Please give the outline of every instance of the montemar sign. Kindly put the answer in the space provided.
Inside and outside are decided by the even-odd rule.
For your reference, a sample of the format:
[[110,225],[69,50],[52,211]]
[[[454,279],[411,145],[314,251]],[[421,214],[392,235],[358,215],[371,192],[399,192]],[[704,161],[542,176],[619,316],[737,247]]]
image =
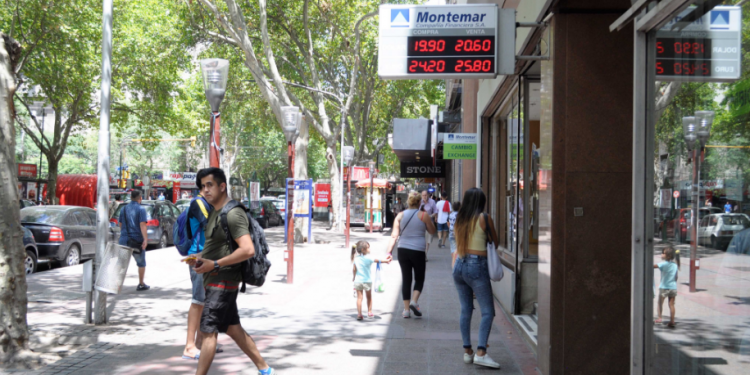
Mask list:
[[443,159],[477,159],[477,133],[445,133],[443,139]]

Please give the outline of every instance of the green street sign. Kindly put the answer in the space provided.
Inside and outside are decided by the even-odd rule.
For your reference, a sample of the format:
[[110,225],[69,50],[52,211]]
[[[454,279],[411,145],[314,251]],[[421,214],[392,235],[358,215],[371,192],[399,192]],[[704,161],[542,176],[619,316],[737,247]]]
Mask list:
[[443,144],[443,159],[477,159],[477,144]]

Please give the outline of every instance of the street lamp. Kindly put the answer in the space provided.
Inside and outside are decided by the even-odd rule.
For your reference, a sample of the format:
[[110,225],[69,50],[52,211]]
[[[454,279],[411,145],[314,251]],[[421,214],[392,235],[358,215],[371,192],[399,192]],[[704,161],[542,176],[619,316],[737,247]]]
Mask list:
[[[32,106],[34,114],[31,114],[36,118],[41,112],[41,137],[44,137],[44,129],[46,114],[46,109],[43,101],[34,101]],[[38,204],[41,204],[42,198],[42,193],[40,180],[41,180],[42,173],[43,153],[40,147],[40,161],[37,176],[37,196]]]
[[376,169],[376,162],[371,160],[368,164],[369,168],[370,186],[370,195],[369,200],[370,216],[369,220],[370,228],[370,233],[374,232],[373,231],[373,224],[374,220],[373,216],[374,212],[373,208],[374,192],[374,176]]
[[350,207],[351,185],[352,168],[350,164],[353,159],[355,150],[353,146],[343,146],[342,149],[343,159],[342,161],[348,168],[347,178],[346,179],[348,188],[347,189],[346,221],[345,248],[349,249],[350,237]]
[[697,248],[698,242],[697,232],[699,215],[699,192],[700,170],[700,163],[703,156],[703,149],[710,135],[710,131],[714,117],[714,111],[697,111],[694,116],[682,117],[684,138],[689,151],[692,151],[693,167],[693,178],[691,190],[692,202],[691,235],[690,270],[689,268],[690,275],[689,284],[690,292],[696,292],[696,272],[698,268]]
[[288,144],[288,176],[286,188],[287,190],[287,207],[286,211],[287,217],[286,221],[287,229],[287,284],[293,283],[294,236],[293,207],[289,202],[293,202],[294,190],[293,169],[294,171],[294,144],[300,132],[300,127],[303,117],[298,107],[294,106],[281,106],[282,118],[282,129]]
[[221,151],[220,144],[220,116],[219,107],[225,95],[228,75],[229,62],[226,59],[204,59],[200,62],[202,71],[205,95],[211,106],[212,114],[210,124],[209,162],[211,167],[220,167],[220,155]]

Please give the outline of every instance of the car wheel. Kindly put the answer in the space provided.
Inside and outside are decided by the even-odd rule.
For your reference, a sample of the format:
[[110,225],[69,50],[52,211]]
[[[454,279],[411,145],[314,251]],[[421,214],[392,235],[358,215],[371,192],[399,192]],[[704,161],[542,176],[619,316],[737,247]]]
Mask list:
[[266,229],[268,228],[268,219],[266,218],[264,219],[259,221],[261,228]]
[[720,245],[717,238],[715,236],[711,236],[710,243],[711,241],[711,247],[715,249],[719,249],[720,247]]
[[25,266],[25,271],[27,275],[36,272],[37,266],[37,258],[33,251],[29,250],[26,250],[26,256],[24,264]]
[[62,263],[64,267],[77,265],[80,264],[81,256],[80,248],[74,243],[68,250]]
[[158,246],[158,248],[162,249],[167,247],[167,238],[166,233],[162,233]]

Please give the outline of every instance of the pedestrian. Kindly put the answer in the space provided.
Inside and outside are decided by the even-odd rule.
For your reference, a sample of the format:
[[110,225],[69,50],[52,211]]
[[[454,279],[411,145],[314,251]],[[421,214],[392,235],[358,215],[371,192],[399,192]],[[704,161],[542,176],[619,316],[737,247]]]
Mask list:
[[394,216],[398,216],[397,215],[405,210],[405,207],[400,196],[396,198],[396,202],[393,206],[393,212]]
[[165,200],[165,196],[163,192],[160,192],[159,197],[158,195],[158,199],[159,201],[163,201]]
[[654,265],[654,268],[658,268],[661,272],[661,279],[659,289],[659,299],[657,309],[657,317],[653,323],[663,323],[662,316],[662,308],[664,300],[668,298],[668,303],[670,311],[670,320],[667,325],[670,329],[675,327],[675,302],[677,294],[677,282],[679,266],[675,261],[675,249],[671,247],[667,247],[662,250],[661,256],[662,262]]
[[[434,226],[437,213],[436,202],[431,198],[431,194],[426,190],[423,190],[421,193],[422,200],[421,200],[419,209],[427,213],[427,214],[433,222],[433,226]],[[433,241],[435,232],[425,232],[425,259],[431,243]]]
[[188,260],[188,264],[194,266],[196,272],[203,275],[203,283],[205,290],[205,304],[201,315],[200,328],[203,339],[196,375],[206,375],[215,357],[218,333],[225,333],[231,337],[239,347],[252,361],[258,369],[260,375],[274,374],[274,370],[266,363],[253,340],[241,326],[237,304],[237,297],[242,276],[240,263],[254,256],[255,250],[249,230],[249,223],[244,210],[239,206],[226,213],[227,226],[233,237],[229,241],[235,241],[238,247],[232,251],[225,233],[219,221],[223,207],[232,200],[227,196],[227,184],[225,172],[217,167],[203,169],[200,180],[202,195],[213,208],[209,215],[205,228],[205,244],[202,254],[196,254],[196,259]]
[[[391,257],[394,247],[398,248],[398,259],[402,275],[402,295],[404,306],[402,318],[410,318],[410,310],[418,317],[423,316],[418,301],[423,289],[426,269],[426,251],[425,243],[426,233],[434,234],[436,230],[431,217],[425,212],[419,210],[420,204],[420,196],[414,192],[407,198],[408,209],[401,213],[396,217],[387,252]],[[414,286],[412,294],[412,279],[414,279]],[[416,216],[418,220],[413,220]]]
[[[490,240],[496,245],[497,237],[492,219],[484,213],[486,198],[484,192],[478,188],[470,188],[465,194],[456,218],[454,229],[457,245],[457,249],[453,256],[453,278],[459,297],[461,308],[459,325],[463,341],[464,355],[464,362],[468,364],[473,363],[480,366],[499,368],[499,364],[494,361],[487,353],[487,343],[495,314],[494,301],[489,273],[487,254],[487,244]],[[478,343],[476,353],[472,349],[470,334],[472,313],[474,308],[474,295],[479,304],[481,315],[478,338]]]
[[728,201],[727,201],[724,207],[725,214],[726,213],[731,213],[732,211],[732,204]]
[[455,236],[454,232],[455,224],[458,212],[460,210],[461,204],[460,202],[455,202],[452,206],[453,210],[449,216],[448,220],[449,228],[449,240],[450,244],[451,254],[455,253],[457,248],[456,245]]
[[353,264],[353,279],[354,287],[357,292],[357,309],[358,313],[357,320],[363,320],[362,309],[363,294],[366,294],[367,300],[368,318],[374,318],[372,307],[372,288],[371,267],[373,263],[390,263],[392,258],[390,255],[384,260],[377,259],[370,256],[370,244],[366,241],[359,241],[356,245],[352,246],[351,260]]
[[438,243],[439,248],[445,247],[445,243],[448,239],[449,229],[448,222],[448,218],[451,213],[451,206],[446,192],[441,192],[441,200],[436,204],[437,216],[437,229],[439,242]]
[[148,215],[145,209],[141,204],[142,200],[141,191],[135,190],[131,192],[131,201],[121,211],[119,219],[120,233],[119,244],[133,248],[139,248],[141,252],[132,252],[138,268],[139,282],[137,287],[137,291],[145,291],[150,289],[150,286],[146,285],[144,281],[146,262],[146,249],[148,241],[147,227]]
[[[199,359],[202,342],[202,335],[199,330],[200,321],[205,302],[205,291],[203,283],[203,275],[196,272],[193,267],[188,266],[192,287],[192,295],[191,304],[188,313],[188,324],[186,345],[182,357],[184,359]],[[189,256],[202,253],[205,245],[205,228],[211,208],[202,196],[198,194],[198,197],[190,203],[187,214],[187,223],[189,226],[189,233],[192,237],[192,242],[187,254]],[[198,172],[197,176],[201,176],[202,170]],[[223,352],[220,348],[216,352]]]
[[327,229],[327,230],[331,230],[333,226],[333,207],[330,198],[327,206],[328,214],[328,219],[329,225]]

